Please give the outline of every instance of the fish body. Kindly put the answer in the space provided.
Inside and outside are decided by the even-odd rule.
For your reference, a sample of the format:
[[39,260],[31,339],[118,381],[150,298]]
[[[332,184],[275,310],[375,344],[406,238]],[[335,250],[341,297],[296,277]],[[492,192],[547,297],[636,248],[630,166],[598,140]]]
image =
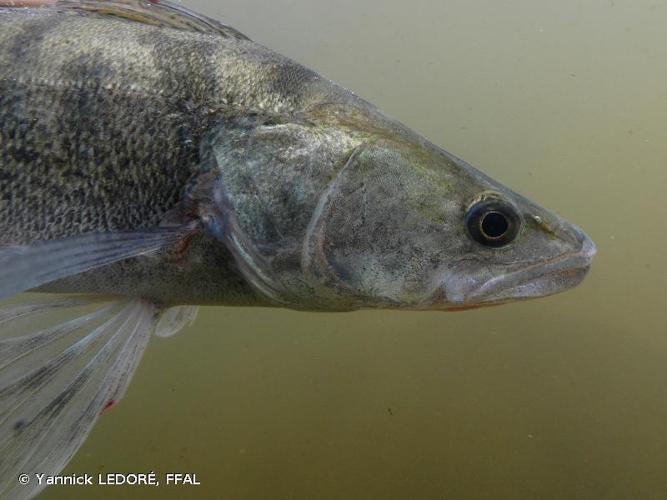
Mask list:
[[[0,245],[14,245],[68,237],[89,232],[132,230],[159,225],[178,204],[189,180],[201,171],[201,143],[223,117],[241,114],[276,113],[297,113],[306,106],[303,88],[319,77],[295,63],[241,37],[220,36],[155,26],[113,18],[82,16],[77,12],[46,9],[6,10],[0,14],[0,152]],[[197,239],[189,254],[191,264],[166,267],[155,259],[130,262],[61,283],[56,291],[109,292],[152,297],[167,302],[254,304],[263,302],[232,269],[233,260],[224,246]],[[179,293],[174,295],[172,283],[179,283]]]
[[[366,307],[430,308],[429,296],[441,295],[442,307],[468,305],[452,285],[443,293],[439,274],[462,258],[484,256],[485,250],[449,225],[462,227],[463,211],[484,191],[527,206],[523,214],[531,231],[557,242],[559,234],[567,243],[527,248],[521,260],[511,250],[511,265],[562,254],[566,244],[581,249],[586,238],[579,230],[505,188],[385,115],[373,106],[321,76],[229,29],[212,34],[159,26],[103,15],[81,15],[80,11],[54,8],[10,10],[0,15],[0,61],[2,145],[0,152],[2,211],[0,244],[13,245],[71,237],[91,232],[129,231],[208,217],[224,203],[225,233],[234,240],[223,246],[215,236],[222,229],[210,227],[190,237],[177,257],[135,258],[47,285],[47,291],[101,293],[147,297],[162,303],[277,305],[306,309],[352,309]],[[383,232],[382,239],[345,246],[346,234],[330,238],[341,243],[341,257],[316,256],[312,246],[313,214],[345,167],[356,148],[364,148],[385,170],[368,174],[385,176],[373,189],[402,197],[426,197],[421,207],[392,206],[388,213],[386,199],[371,207],[367,189],[366,199],[339,216],[361,228],[368,221],[375,226],[361,233]],[[339,267],[346,258],[344,274],[359,274],[353,268],[365,258],[372,269],[350,288],[335,270],[335,284],[323,283],[333,267]],[[409,241],[416,235],[428,241],[416,246]],[[422,288],[391,294],[391,287],[414,288]],[[366,221],[353,218],[362,205]],[[365,186],[368,179],[358,179],[354,186]]]
[[0,300],[27,291],[50,292],[52,299],[37,298],[0,307],[0,496],[29,497],[40,489],[22,487],[12,480],[22,471],[57,474],[81,445],[100,412],[116,403],[123,395],[151,334],[172,335],[193,321],[199,304],[270,306],[312,311],[347,311],[366,308],[425,310],[458,310],[546,296],[578,285],[588,272],[596,247],[582,230],[504,186],[387,116],[368,102],[309,69],[254,42],[232,28],[168,2],[60,0],[48,8],[0,10]]

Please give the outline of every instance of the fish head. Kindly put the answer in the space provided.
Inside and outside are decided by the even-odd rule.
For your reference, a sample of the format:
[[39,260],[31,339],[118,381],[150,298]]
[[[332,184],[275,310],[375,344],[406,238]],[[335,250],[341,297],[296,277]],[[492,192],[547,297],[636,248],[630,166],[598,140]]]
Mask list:
[[347,101],[342,106],[324,107],[302,120],[253,117],[225,122],[211,141],[211,163],[198,205],[204,208],[208,229],[226,244],[245,280],[272,304],[306,310],[347,310],[374,308],[456,310],[550,295],[577,285],[586,276],[596,247],[580,229],[514,192],[366,104],[352,105]]
[[368,307],[449,310],[465,309],[551,295],[579,284],[588,271],[595,252],[595,244],[581,229],[500,184],[466,163],[418,136],[405,132],[371,137],[356,148],[321,197],[307,230],[302,256],[302,268],[309,281],[316,284],[320,294],[329,294],[349,303],[351,308]]

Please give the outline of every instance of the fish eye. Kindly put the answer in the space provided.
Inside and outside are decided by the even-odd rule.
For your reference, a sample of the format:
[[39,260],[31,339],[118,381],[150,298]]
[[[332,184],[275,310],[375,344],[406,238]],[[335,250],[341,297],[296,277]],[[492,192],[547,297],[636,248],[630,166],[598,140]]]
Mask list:
[[520,225],[520,219],[514,208],[497,199],[486,199],[475,204],[466,212],[465,221],[469,233],[473,240],[483,245],[490,247],[502,247],[512,242],[517,236]]

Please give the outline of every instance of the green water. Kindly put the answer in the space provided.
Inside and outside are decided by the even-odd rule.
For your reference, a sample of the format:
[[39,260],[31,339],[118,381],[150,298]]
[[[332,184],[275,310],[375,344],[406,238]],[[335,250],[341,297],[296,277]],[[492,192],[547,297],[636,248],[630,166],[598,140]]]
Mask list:
[[455,154],[586,229],[600,249],[589,278],[576,290],[543,300],[465,313],[395,313],[309,314],[265,309],[204,308],[196,324],[172,339],[154,338],[123,403],[105,414],[65,472],[195,472],[201,486],[52,488],[42,498],[339,499],[667,499],[667,290],[667,3],[654,0],[512,0],[401,1],[391,0],[199,0],[185,4],[229,23],[258,41],[321,72],[373,102]]

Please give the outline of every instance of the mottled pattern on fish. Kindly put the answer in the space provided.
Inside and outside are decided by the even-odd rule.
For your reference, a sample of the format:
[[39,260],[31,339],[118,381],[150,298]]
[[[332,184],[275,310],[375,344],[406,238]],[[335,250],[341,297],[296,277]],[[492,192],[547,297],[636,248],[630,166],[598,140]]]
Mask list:
[[[248,40],[157,27],[124,20],[48,10],[0,10],[0,245],[21,244],[91,232],[126,230],[156,226],[179,201],[189,179],[203,167],[200,149],[205,136],[219,120],[243,114],[290,115],[338,90],[311,71]],[[185,266],[165,266],[159,261],[133,260],[60,282],[52,290],[89,291],[151,296],[158,300],[194,303],[258,303],[262,302],[238,273],[227,249],[206,235],[192,239]],[[183,286],[174,291],[173,283]]]
[[0,244],[18,243],[91,231],[127,229],[155,225],[178,200],[181,191],[198,166],[200,139],[215,119],[238,110],[289,113],[302,107],[308,99],[303,83],[319,79],[314,73],[248,41],[155,27],[138,23],[48,11],[0,12]]

